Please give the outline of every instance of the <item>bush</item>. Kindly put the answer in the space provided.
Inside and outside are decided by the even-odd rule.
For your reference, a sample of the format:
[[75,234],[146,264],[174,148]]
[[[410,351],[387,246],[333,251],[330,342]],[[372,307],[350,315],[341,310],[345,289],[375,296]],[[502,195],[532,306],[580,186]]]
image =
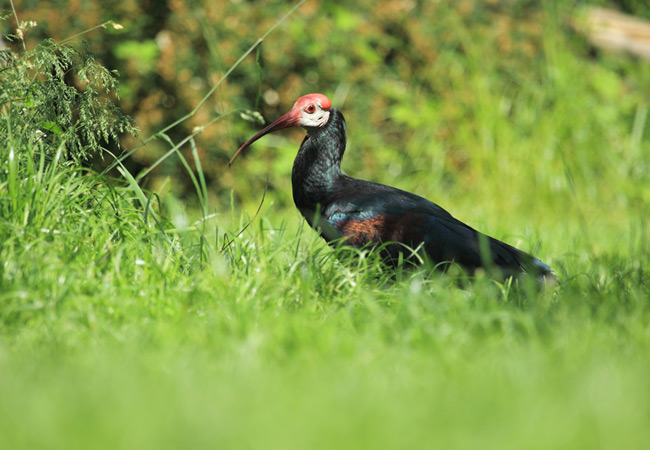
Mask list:
[[46,39],[33,49],[20,52],[5,50],[0,51],[2,66],[0,73],[0,142],[11,142],[11,134],[21,135],[30,145],[45,143],[41,148],[46,151],[48,158],[52,158],[58,149],[62,150],[62,161],[81,162],[95,156],[101,156],[104,149],[111,145],[119,145],[121,134],[126,133],[135,135],[136,131],[132,120],[117,107],[110,96],[117,96],[115,74],[96,62],[92,53],[83,42],[74,46]]

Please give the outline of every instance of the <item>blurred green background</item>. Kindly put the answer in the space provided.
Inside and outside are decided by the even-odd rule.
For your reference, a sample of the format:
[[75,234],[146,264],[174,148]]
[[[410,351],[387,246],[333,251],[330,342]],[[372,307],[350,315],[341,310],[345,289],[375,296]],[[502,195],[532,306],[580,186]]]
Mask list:
[[[349,145],[343,168],[351,175],[401,187],[434,200],[464,218],[475,217],[481,227],[487,200],[489,215],[506,216],[515,208],[526,208],[526,222],[538,228],[561,213],[577,213],[596,223],[621,227],[619,210],[649,202],[650,191],[635,188],[649,181],[648,133],[644,133],[650,92],[650,64],[629,55],[604,52],[590,45],[577,30],[585,5],[611,6],[642,17],[650,17],[646,2],[470,0],[451,2],[395,0],[373,1],[326,1],[308,0],[255,50],[218,88],[196,114],[167,133],[175,144],[213,118],[225,115],[196,136],[196,144],[210,189],[214,211],[229,207],[231,188],[247,207],[253,208],[265,186],[267,173],[276,206],[291,206],[290,166],[303,135],[301,130],[272,135],[254,146],[229,171],[226,160],[262,124],[243,120],[239,111],[258,110],[267,122],[287,111],[298,96],[311,92],[325,93],[343,111],[348,122]],[[47,36],[62,39],[112,19],[124,27],[120,31],[109,27],[83,35],[102,63],[120,72],[121,107],[134,118],[145,139],[192,110],[241,55],[292,6],[284,1],[55,1],[22,1],[15,4],[21,20],[35,19],[39,25],[27,33],[28,46]],[[145,180],[146,187],[155,190],[166,181],[192,205],[191,182],[176,157],[168,157]],[[134,174],[151,165],[169,150],[169,143],[157,139],[134,153],[128,164]],[[127,151],[138,144],[132,137],[121,143]]]

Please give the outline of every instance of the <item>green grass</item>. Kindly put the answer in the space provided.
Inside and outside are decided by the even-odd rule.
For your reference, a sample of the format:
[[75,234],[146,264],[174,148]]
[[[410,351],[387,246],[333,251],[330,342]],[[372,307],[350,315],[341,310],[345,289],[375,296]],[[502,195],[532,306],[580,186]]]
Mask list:
[[[193,139],[184,168],[197,167],[190,179],[197,198],[179,199],[168,182],[148,193],[123,169],[118,180],[63,162],[64,149],[21,132],[18,120],[4,122],[5,142],[0,152],[0,447],[9,449],[222,448],[307,449],[358,448],[643,448],[650,426],[650,285],[647,278],[650,258],[647,109],[642,99],[631,100],[643,84],[643,66],[617,57],[588,60],[554,45],[557,29],[547,35],[549,74],[511,99],[519,114],[514,117],[491,114],[507,96],[490,84],[495,73],[469,61],[467,71],[480,99],[470,119],[459,126],[454,145],[481,150],[470,154],[474,163],[450,185],[427,170],[437,155],[415,150],[432,136],[412,135],[406,155],[393,155],[398,163],[411,154],[422,168],[397,177],[379,168],[371,178],[424,194],[484,231],[532,251],[555,268],[561,283],[540,292],[479,277],[471,282],[444,275],[415,272],[385,273],[371,254],[340,261],[286,202],[290,156],[279,156],[283,172],[269,174],[279,188],[268,192],[259,214],[251,219],[262,193],[224,207],[210,195]],[[351,131],[359,143],[366,137],[362,114],[351,105]],[[250,159],[233,168],[242,179],[264,161]],[[438,100],[428,96],[415,105],[426,113]],[[356,175],[358,161],[350,149],[348,165]],[[277,139],[290,155],[297,142]],[[169,157],[181,155],[169,140]],[[405,115],[397,104],[394,116]],[[262,142],[250,151],[263,152]]]
[[[284,224],[274,224],[275,211],[256,221],[222,253],[218,251],[226,240],[208,232],[202,250],[194,232],[161,232],[159,227],[144,225],[141,207],[128,183],[108,190],[92,175],[64,171],[23,186],[19,205],[26,209],[29,193],[68,188],[67,196],[50,196],[38,205],[61,213],[18,231],[2,246],[2,340],[0,346],[0,434],[5,448],[404,448],[442,445],[457,448],[640,448],[650,420],[650,397],[647,374],[650,369],[648,287],[643,274],[648,262],[647,251],[634,260],[614,255],[597,258],[565,256],[559,260],[561,286],[528,296],[484,278],[461,286],[451,277],[404,273],[398,281],[390,281],[366,258],[343,267],[310,230],[299,228],[297,213]],[[82,209],[74,198],[87,200],[92,187],[95,202]],[[57,234],[42,231],[49,226],[63,231]]]

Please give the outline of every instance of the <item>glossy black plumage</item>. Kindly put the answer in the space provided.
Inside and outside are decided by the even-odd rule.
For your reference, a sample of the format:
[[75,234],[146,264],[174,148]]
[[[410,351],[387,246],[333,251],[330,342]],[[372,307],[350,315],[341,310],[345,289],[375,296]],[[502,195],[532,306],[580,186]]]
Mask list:
[[303,126],[307,131],[294,162],[292,173],[292,183],[294,202],[309,224],[320,231],[324,239],[332,244],[342,243],[360,248],[380,244],[388,262],[396,263],[401,252],[406,259],[412,259],[412,248],[431,262],[445,266],[452,261],[472,272],[478,268],[497,269],[505,276],[529,273],[542,278],[555,278],[548,266],[534,257],[507,244],[482,234],[456,219],[439,206],[421,197],[399,189],[350,177],[341,172],[340,166],[346,145],[346,124],[341,112],[332,107],[330,99],[321,94],[308,94],[298,99],[290,111],[260,131],[239,148],[231,160],[230,165],[242,151],[265,134],[291,126]]
[[[292,176],[293,193],[295,204],[310,225],[320,228],[323,237],[329,242],[344,242],[355,247],[391,242],[384,250],[391,261],[396,261],[400,251],[408,258],[409,252],[404,246],[415,249],[420,247],[435,264],[452,260],[471,272],[487,263],[500,269],[506,275],[528,272],[543,276],[551,273],[548,266],[532,256],[498,240],[483,235],[453,217],[441,207],[424,198],[396,188],[349,177],[341,172],[340,165],[346,143],[346,124],[341,112],[332,107],[328,123],[323,127],[309,129],[293,165]],[[485,241],[489,253],[482,257],[481,238]]]

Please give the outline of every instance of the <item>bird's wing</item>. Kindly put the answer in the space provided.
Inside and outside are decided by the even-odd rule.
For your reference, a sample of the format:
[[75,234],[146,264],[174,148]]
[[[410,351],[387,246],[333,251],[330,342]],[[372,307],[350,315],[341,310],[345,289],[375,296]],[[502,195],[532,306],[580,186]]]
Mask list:
[[494,265],[506,270],[546,273],[550,271],[549,267],[532,256],[505,243],[480,233],[471,227],[456,219],[443,208],[424,198],[392,187],[365,182],[362,186],[349,185],[345,195],[327,205],[322,212],[321,227],[325,236],[329,240],[344,238],[352,245],[359,246],[375,243],[398,242],[414,248],[422,245],[427,255],[435,262],[454,261],[470,269]]

